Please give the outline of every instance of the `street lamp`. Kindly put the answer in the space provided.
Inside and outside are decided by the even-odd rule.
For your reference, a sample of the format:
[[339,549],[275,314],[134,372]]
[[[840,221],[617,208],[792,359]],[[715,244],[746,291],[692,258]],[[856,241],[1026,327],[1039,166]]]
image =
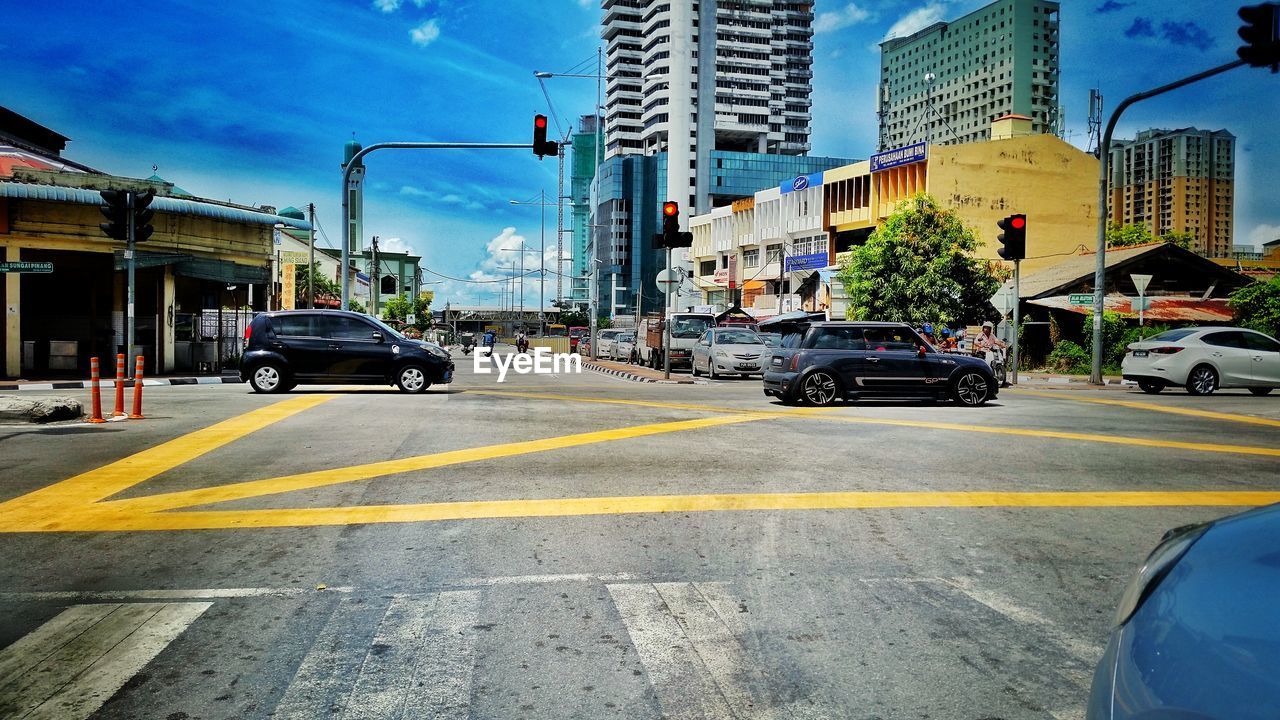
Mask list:
[[[545,190],[540,190],[537,201],[526,201],[508,200],[510,205],[540,205],[541,217],[541,227],[540,231],[541,239],[540,268],[540,301],[538,314],[539,322],[539,337],[545,333],[545,219],[546,206],[556,203],[546,203]],[[521,304],[523,304],[523,289],[521,295]],[[557,274],[562,268],[557,267]],[[523,253],[522,255],[522,269],[523,267]]]
[[523,282],[525,277],[524,264],[524,255],[532,250],[526,248],[526,244],[522,241],[519,248],[501,248],[500,251],[515,252],[520,253],[519,287],[520,301],[519,303],[520,321],[523,326],[524,323],[524,308],[523,304],[524,300],[524,295]]

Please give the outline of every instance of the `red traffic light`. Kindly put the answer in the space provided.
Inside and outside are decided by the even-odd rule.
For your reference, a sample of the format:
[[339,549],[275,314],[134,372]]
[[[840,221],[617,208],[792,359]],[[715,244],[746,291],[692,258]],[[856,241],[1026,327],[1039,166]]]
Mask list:
[[671,201],[664,202],[663,210],[664,216],[673,217],[678,215],[678,203]]
[[547,128],[547,117],[543,115],[535,115],[534,123],[536,128]]
[[1013,216],[1010,223],[1012,228],[1017,229],[1023,229],[1026,224],[1025,218],[1021,216]]

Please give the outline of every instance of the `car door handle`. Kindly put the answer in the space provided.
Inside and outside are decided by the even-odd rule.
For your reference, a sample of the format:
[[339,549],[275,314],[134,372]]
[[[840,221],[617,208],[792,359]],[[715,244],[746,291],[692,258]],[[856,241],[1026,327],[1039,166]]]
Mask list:
[[871,363],[876,363],[880,362],[880,358],[876,357],[866,357],[867,361]]
[[1220,352],[1214,352],[1210,354],[1212,355],[1210,356],[1217,357],[1223,357],[1223,354]]
[[343,345],[339,343],[329,343],[328,346],[331,349],[340,349]]

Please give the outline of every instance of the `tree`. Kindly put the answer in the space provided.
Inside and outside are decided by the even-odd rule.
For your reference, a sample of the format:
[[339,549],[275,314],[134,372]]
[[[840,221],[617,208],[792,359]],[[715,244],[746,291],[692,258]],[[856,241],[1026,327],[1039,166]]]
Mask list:
[[1265,282],[1256,282],[1241,288],[1231,294],[1229,302],[1234,311],[1237,324],[1274,336],[1280,336],[1280,276],[1276,276]]
[[989,301],[1001,284],[1005,271],[995,263],[974,257],[979,242],[954,211],[942,209],[930,195],[921,194],[899,204],[897,208],[862,246],[855,247],[843,263],[837,276],[850,299],[849,319],[907,322],[918,327],[924,323],[972,323],[999,317]]
[[1108,228],[1106,235],[1106,243],[1108,247],[1124,247],[1144,244],[1153,242],[1154,238],[1148,228],[1143,225],[1121,225],[1113,222]]
[[1194,234],[1188,231],[1171,231],[1162,235],[1160,238],[1163,242],[1174,244],[1184,249],[1190,250],[1195,242],[1195,238]]
[[576,308],[574,309],[562,309],[559,315],[559,322],[567,327],[585,327],[589,325],[589,320],[590,316],[588,311],[583,309]]
[[301,264],[295,265],[295,308],[307,308],[308,270],[312,271],[314,278],[314,290],[318,305],[320,300],[335,302],[341,297],[341,287],[334,281],[321,272],[318,263],[313,265]]
[[430,301],[420,296],[415,296],[412,301],[402,295],[397,295],[386,300],[382,305],[383,317],[387,320],[404,322],[409,314],[415,315],[415,322],[409,326],[422,330],[429,329],[432,322],[430,310]]

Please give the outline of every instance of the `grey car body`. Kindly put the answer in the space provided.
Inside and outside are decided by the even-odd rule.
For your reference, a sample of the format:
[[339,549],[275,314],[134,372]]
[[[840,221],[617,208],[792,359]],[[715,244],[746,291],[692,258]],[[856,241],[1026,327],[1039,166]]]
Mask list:
[[713,377],[719,374],[740,374],[744,376],[761,373],[772,352],[753,330],[740,327],[719,327],[706,330],[693,347],[691,362],[694,376],[704,372]]
[[937,352],[908,325],[900,323],[814,321],[799,312],[761,323],[761,330],[782,332],[782,346],[773,350],[768,368],[764,374],[764,393],[789,404],[800,403],[826,405],[840,399],[850,400],[871,397],[938,399],[951,398],[964,405],[980,405],[998,396],[998,385],[989,366],[980,358]]
[[1096,671],[1087,710],[1087,720],[1258,720],[1280,717],[1280,567],[1280,505],[1270,505],[1205,524],[1172,530],[1150,555],[1125,592],[1104,655]]

